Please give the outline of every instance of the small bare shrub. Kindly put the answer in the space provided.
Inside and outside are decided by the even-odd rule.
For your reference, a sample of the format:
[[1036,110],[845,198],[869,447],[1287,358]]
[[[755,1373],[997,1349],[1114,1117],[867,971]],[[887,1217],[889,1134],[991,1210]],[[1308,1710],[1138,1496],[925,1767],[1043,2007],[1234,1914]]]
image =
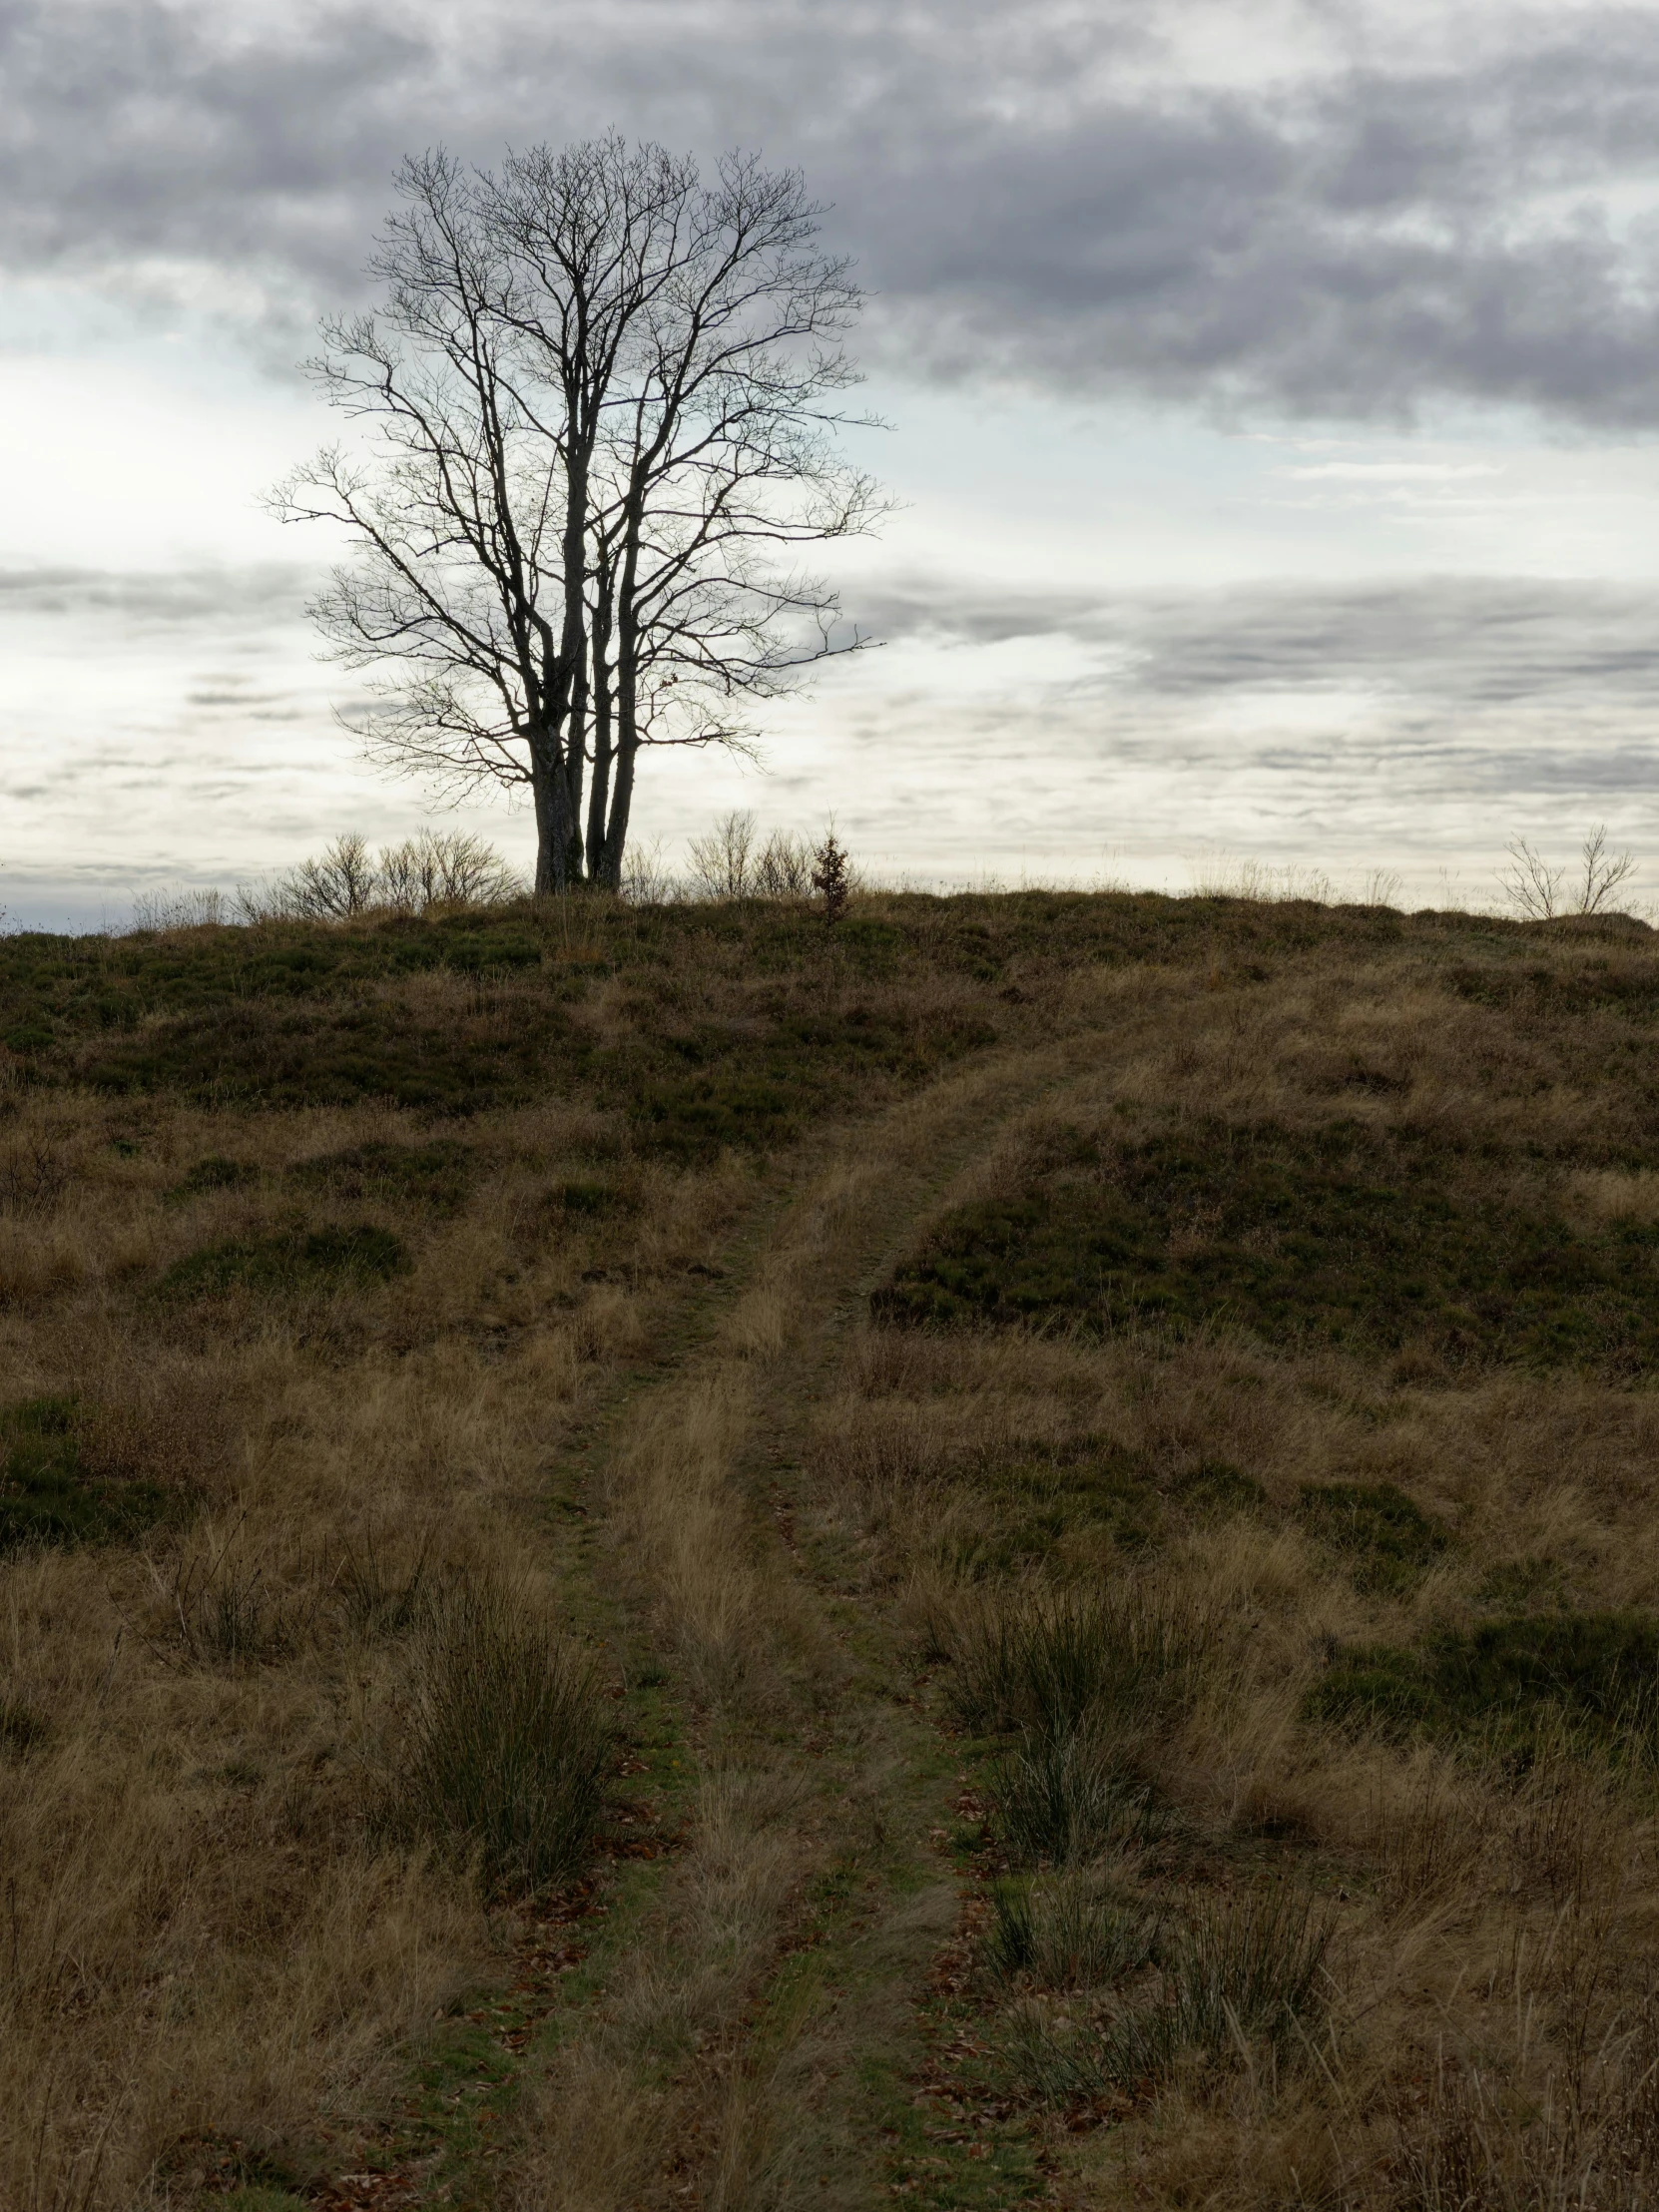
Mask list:
[[133,931],[155,931],[228,924],[235,918],[235,902],[220,889],[179,887],[140,893],[134,897],[131,924]]
[[1508,845],[1509,866],[1498,877],[1506,901],[1522,919],[1547,920],[1570,914],[1588,915],[1612,911],[1612,894],[1634,874],[1638,862],[1630,851],[1615,853],[1608,850],[1605,825],[1596,825],[1582,843],[1577,874],[1570,877],[1566,866],[1553,866],[1521,835]]
[[773,830],[755,859],[752,874],[754,895],[778,899],[803,899],[809,896],[813,887],[814,854],[804,838],[791,831]]
[[239,886],[236,903],[238,914],[246,922],[304,919],[339,920],[378,910],[417,916],[442,907],[491,905],[524,896],[526,885],[491,843],[472,832],[421,830],[415,836],[373,853],[362,834],[348,831],[334,838],[322,851],[286,873],[258,884]]
[[373,902],[398,912],[423,914],[435,907],[449,905],[473,906],[497,903],[522,895],[525,887],[497,850],[483,837],[463,831],[437,832],[425,828],[414,837],[379,853]]
[[364,836],[352,830],[336,836],[319,855],[305,860],[282,880],[280,888],[285,897],[286,911],[294,917],[314,919],[342,919],[364,912],[376,902],[378,872]]
[[752,890],[752,866],[757,830],[756,817],[749,811],[734,811],[721,818],[707,834],[689,839],[688,848],[692,881],[698,894],[709,899],[743,898]]
[[806,899],[814,889],[815,854],[804,838],[791,831],[775,830],[760,842],[757,820],[752,812],[736,811],[720,819],[708,834],[688,840],[692,879],[696,894],[709,899],[761,898],[774,899]]
[[662,905],[670,903],[680,892],[679,882],[663,860],[661,838],[656,838],[649,844],[632,844],[628,847],[623,866],[620,890],[623,901],[633,905]]

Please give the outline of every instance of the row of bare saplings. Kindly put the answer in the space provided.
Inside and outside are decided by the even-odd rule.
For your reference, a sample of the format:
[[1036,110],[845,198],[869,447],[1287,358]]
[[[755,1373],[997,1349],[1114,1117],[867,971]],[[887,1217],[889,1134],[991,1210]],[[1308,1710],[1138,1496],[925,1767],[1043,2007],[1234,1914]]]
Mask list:
[[[134,901],[133,924],[139,930],[295,919],[336,920],[377,912],[410,915],[506,903],[529,895],[529,883],[489,841],[471,832],[422,830],[414,837],[375,850],[360,833],[346,832],[291,870],[225,892],[214,888],[143,893]],[[722,818],[707,834],[689,839],[687,872],[678,876],[661,861],[660,848],[636,852],[624,877],[623,896],[634,903],[655,904],[687,899],[823,900],[829,920],[837,919],[853,886],[852,871],[831,830],[817,847],[798,832],[776,830],[763,836],[753,813],[736,811]]]

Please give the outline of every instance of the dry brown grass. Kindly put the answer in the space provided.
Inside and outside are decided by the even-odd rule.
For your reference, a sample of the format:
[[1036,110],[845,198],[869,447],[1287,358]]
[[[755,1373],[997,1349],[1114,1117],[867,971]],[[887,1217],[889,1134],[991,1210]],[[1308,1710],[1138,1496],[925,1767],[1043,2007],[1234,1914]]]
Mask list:
[[[1065,2203],[1486,2207],[1645,2204],[1659,2141],[1651,2113],[1649,1990],[1659,1939],[1653,1769],[1644,1754],[1615,1766],[1564,1732],[1516,1758],[1479,1740],[1403,1747],[1309,1720],[1308,1699],[1335,1645],[1409,1645],[1518,1601],[1650,1613],[1659,1602],[1658,1417],[1647,1387],[1488,1366],[1451,1376],[1422,1361],[1260,1346],[1245,1327],[1187,1337],[865,1329],[851,1341],[813,1441],[814,1482],[857,1530],[865,1589],[949,1663],[982,1620],[1056,1589],[1131,1596],[1152,1589],[1221,1613],[1223,1653],[1179,1718],[1117,1742],[1176,1823],[1179,1843],[1136,1877],[1147,1900],[1179,1915],[1300,1869],[1340,1913],[1329,2021],[1288,2076],[1231,2052],[1108,2107],[1115,2124],[1075,2133],[1080,2105],[1061,2092],[1049,2146]],[[1462,1147],[1525,1139],[1524,1176],[1549,1179],[1591,1220],[1651,1220],[1642,1090],[1631,1085],[1631,1042],[1600,1015],[1548,1019],[1457,1002],[1410,973],[1338,969],[1226,996],[1187,976],[1111,978],[1102,995],[1118,1019],[1097,1073],[1055,1092],[959,1178],[943,1205],[980,1204],[1012,1188],[1051,1127],[1101,1129],[1126,1100],[1143,1107],[1315,1127],[1333,1113],[1451,1130]],[[1397,1586],[1368,1584],[1297,1515],[1305,1484],[1393,1484],[1451,1537],[1447,1549]],[[1254,1485],[1259,1504],[1191,1488],[1194,1471],[1220,1463]],[[1132,1468],[1138,1494],[1116,1515],[1101,1503],[1114,1466]],[[1090,1496],[1066,1472],[1079,1456],[1106,1471]],[[1601,1147],[1627,1157],[1617,1168],[1571,1165]],[[1341,1089],[1357,1063],[1368,1085]]]
[[[306,1226],[379,1221],[409,1246],[409,1272],[381,1286],[321,1286],[284,1302],[256,1293],[171,1305],[143,1295],[160,1271],[203,1246],[282,1229],[294,1212],[292,1168],[350,1146],[430,1142],[411,1118],[385,1112],[219,1116],[152,1105],[139,1158],[112,1149],[131,1116],[94,1098],[24,1095],[5,1126],[14,1204],[0,1224],[0,1331],[9,1400],[70,1395],[90,1409],[83,1460],[181,1488],[190,1511],[136,1549],[28,1550],[0,1565],[0,1695],[33,1739],[0,1753],[2,1877],[0,2202],[100,2206],[187,2195],[228,2144],[301,2181],[328,2157],[317,2131],[375,2111],[422,2024],[488,1967],[496,1941],[466,1881],[387,1847],[371,1815],[392,1654],[360,1585],[396,1589],[418,1566],[523,1578],[526,1527],[558,1429],[648,1343],[665,1282],[707,1250],[735,1203],[729,1179],[641,1177],[638,1227],[547,1214],[548,1185],[588,1176],[592,1118],[542,1108],[472,1123],[466,1141],[491,1162],[463,1210],[426,1219],[392,1195],[355,1202],[306,1195]],[[230,1156],[267,1180],[170,1198],[195,1160]],[[603,1235],[606,1280],[587,1282]]]
[[[516,1924],[452,1856],[423,1852],[379,1817],[407,1663],[399,1598],[428,1575],[516,1589],[540,1619],[662,1674],[697,1764],[679,1844],[606,1959],[602,1990],[531,2059],[503,2203],[587,2212],[688,2199],[726,2208],[862,2203],[893,2174],[858,2068],[876,2050],[901,2074],[926,1961],[957,1912],[957,1875],[925,1837],[949,1812],[956,1760],[993,1801],[1008,1747],[950,1738],[952,1653],[1072,1592],[1204,1623],[1202,1660],[1110,1754],[1158,1816],[1141,1836],[1100,1845],[1102,1877],[1184,1929],[1294,1881],[1335,1914],[1329,1988],[1300,2045],[1254,2041],[1083,2097],[1072,2035],[1083,2003],[1114,2020],[1146,1992],[971,1983],[968,2004],[1063,2202],[1421,2208],[1640,2204],[1653,2152],[1647,1991],[1659,1946],[1652,1766],[1572,1735],[1390,1734],[1317,1717],[1334,1650],[1407,1649],[1506,1611],[1659,1613],[1659,1419],[1644,1376],[1259,1339],[1237,1312],[1196,1329],[878,1327],[866,1299],[955,1209],[1017,1192],[1058,1129],[1104,1144],[1129,1124],[1355,1125],[1442,1152],[1499,1207],[1547,1202],[1587,1237],[1645,1232],[1659,1216],[1650,1111],[1655,955],[1633,938],[1351,923],[1218,910],[1132,956],[1080,957],[1028,925],[996,960],[899,900],[881,936],[747,974],[741,931],[605,967],[605,923],[545,956],[557,989],[591,964],[582,1077],[448,1119],[379,1101],[214,1109],[179,1083],[130,1095],[9,1076],[0,1123],[0,1403],[74,1398],[82,1475],[177,1499],[136,1541],[14,1550],[0,1564],[0,2202],[105,2209],[190,2201],[238,2155],[296,2189],[339,2168],[331,2143],[393,2106],[431,2014],[499,1972]],[[791,1091],[788,1152],[665,1135],[630,1118],[628,1082],[741,1059],[770,1019],[853,1057]],[[542,988],[434,970],[360,992],[480,1058],[513,1050]],[[1406,1569],[1372,1574],[1306,1506],[1307,1489],[1390,1485],[1439,1533]],[[765,1069],[719,1096],[717,1129],[774,1128]],[[1021,2005],[1072,2069],[1060,2091],[1019,2071]],[[811,1932],[830,1881],[857,1900],[856,1939]],[[370,1232],[398,1245],[378,1273],[325,1259]],[[994,1818],[960,1874],[981,1889],[1007,1854]],[[1170,1254],[1201,1261],[1219,1233],[1198,1215],[1171,1226]],[[922,1044],[971,1019],[973,1049]]]

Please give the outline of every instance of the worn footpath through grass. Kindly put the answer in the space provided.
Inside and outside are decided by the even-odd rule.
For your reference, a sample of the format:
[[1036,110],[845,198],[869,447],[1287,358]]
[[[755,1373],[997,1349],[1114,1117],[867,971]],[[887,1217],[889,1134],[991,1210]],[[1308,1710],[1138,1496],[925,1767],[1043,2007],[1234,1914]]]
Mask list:
[[678,1794],[687,1830],[624,1944],[611,1943],[605,1996],[557,2024],[547,2080],[531,2094],[521,2186],[537,2202],[598,2207],[648,2201],[872,2203],[902,2177],[913,2155],[953,2176],[938,2202],[1016,2202],[1033,2177],[1025,2128],[943,2131],[924,2142],[917,2100],[931,2062],[918,2007],[961,1915],[961,1887],[952,1847],[962,1789],[956,1756],[910,1691],[889,1619],[846,1582],[845,1534],[804,1485],[808,1432],[848,1323],[910,1226],[970,1152],[1091,1048],[1078,1039],[1064,1047],[975,1068],[818,1152],[758,1237],[708,1339],[617,1409],[589,1480],[605,1521],[587,1563],[635,1598],[680,1697],[691,1788]]

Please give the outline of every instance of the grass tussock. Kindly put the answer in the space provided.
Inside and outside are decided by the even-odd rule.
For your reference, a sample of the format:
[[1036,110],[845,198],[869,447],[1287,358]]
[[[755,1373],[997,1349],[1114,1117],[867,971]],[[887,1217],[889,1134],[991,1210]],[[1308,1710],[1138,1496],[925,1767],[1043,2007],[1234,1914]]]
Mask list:
[[1170,1929],[1113,1916],[1085,1935],[1077,1956],[1105,1968],[1066,2013],[1030,2000],[1016,2010],[1011,2024],[1013,2060],[1029,2091],[1049,2104],[1074,2108],[1163,2082],[1180,2071],[1294,2066],[1308,2057],[1329,2002],[1331,1922],[1309,1897],[1293,1891],[1264,1890],[1228,1905],[1205,1905],[1186,1926]]
[[591,1851],[613,1748],[592,1660],[554,1634],[524,1591],[466,1579],[434,1592],[422,1609],[401,1656],[397,1719],[383,1817],[391,1830],[430,1844],[474,1867],[486,1889],[537,1892],[557,1884],[581,1867]]

